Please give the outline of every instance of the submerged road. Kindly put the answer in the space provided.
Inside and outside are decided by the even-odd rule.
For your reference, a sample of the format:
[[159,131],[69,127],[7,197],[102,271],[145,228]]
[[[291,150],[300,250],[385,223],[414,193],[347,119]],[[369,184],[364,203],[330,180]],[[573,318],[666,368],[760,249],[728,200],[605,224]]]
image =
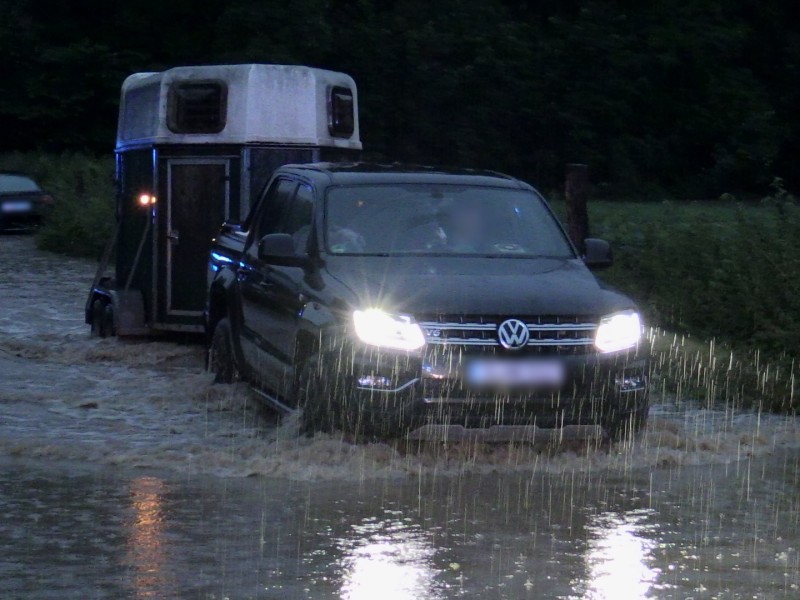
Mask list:
[[378,598],[382,600],[422,598],[800,598],[800,433],[797,422],[788,418],[703,409],[660,399],[649,429],[639,442],[602,449],[576,446],[543,453],[530,448],[429,445],[411,450],[384,444],[352,445],[335,436],[297,437],[291,424],[277,425],[242,386],[215,386],[202,368],[202,347],[164,342],[90,339],[81,312],[94,264],[37,251],[30,236],[4,236],[0,238],[0,598]]

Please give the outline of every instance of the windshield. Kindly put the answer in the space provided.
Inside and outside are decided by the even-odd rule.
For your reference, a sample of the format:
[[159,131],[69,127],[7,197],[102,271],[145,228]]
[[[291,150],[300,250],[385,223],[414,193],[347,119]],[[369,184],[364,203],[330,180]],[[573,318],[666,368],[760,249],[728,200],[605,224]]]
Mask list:
[[325,239],[327,251],[332,254],[365,255],[470,255],[516,257],[546,257],[573,258],[574,254],[561,229],[540,197],[530,191],[472,186],[418,184],[408,185],[395,184],[333,187],[329,190],[326,198]]
[[34,192],[40,191],[40,189],[34,181],[27,177],[18,175],[6,174],[0,174],[0,193],[11,193]]

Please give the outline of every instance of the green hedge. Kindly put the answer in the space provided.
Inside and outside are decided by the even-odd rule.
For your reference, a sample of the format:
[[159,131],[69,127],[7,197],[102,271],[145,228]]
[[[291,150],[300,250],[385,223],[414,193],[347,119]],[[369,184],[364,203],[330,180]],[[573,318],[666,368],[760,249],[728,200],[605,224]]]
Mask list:
[[0,155],[0,171],[18,171],[32,176],[56,201],[53,211],[37,235],[37,243],[40,248],[71,255],[96,258],[100,255],[112,233],[114,218],[114,158],[100,158],[78,153],[56,155],[39,153],[12,153]]
[[615,266],[599,275],[604,281],[637,299],[650,323],[660,328],[651,335],[655,359],[654,386],[667,398],[701,400],[710,406],[723,401],[731,406],[754,407],[783,412],[800,408],[796,394],[797,360],[800,354],[800,208],[787,198],[772,198],[749,204],[717,201],[695,202],[595,202],[590,205],[591,234],[611,241],[615,252]]
[[652,322],[666,329],[758,348],[772,356],[785,353],[800,357],[800,207],[790,202],[765,202],[746,205],[717,202],[665,203],[596,203],[591,208],[592,234],[611,240],[615,250],[615,265],[600,277],[638,299]]

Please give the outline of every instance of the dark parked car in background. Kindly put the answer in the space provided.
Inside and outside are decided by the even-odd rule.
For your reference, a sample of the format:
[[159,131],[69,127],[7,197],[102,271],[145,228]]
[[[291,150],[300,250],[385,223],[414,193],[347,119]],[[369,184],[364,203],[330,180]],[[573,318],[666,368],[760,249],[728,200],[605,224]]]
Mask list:
[[328,430],[417,439],[461,439],[479,434],[482,440],[509,432],[514,436],[557,436],[601,428],[616,439],[637,432],[648,415],[648,352],[638,311],[631,299],[602,285],[589,270],[610,265],[610,246],[601,240],[587,239],[585,256],[578,253],[542,197],[530,185],[498,173],[362,164],[286,165],[278,170],[246,223],[225,226],[212,246],[209,268],[210,285],[206,316],[210,343],[209,366],[223,383],[242,376],[272,405],[283,410],[302,408],[307,431]]
[[48,194],[30,177],[19,173],[0,172],[0,231],[30,230],[39,225],[46,212],[53,205],[53,198]]

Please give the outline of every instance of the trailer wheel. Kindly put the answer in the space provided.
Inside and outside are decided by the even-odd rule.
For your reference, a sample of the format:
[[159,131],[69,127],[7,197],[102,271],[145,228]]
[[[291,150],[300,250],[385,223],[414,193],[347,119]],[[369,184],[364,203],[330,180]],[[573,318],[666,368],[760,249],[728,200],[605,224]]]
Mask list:
[[103,310],[101,326],[102,336],[105,337],[112,337],[116,335],[116,330],[114,322],[114,311],[112,303],[106,303]]
[[223,318],[216,325],[213,332],[208,355],[208,370],[215,374],[215,383],[233,383],[239,379],[239,372],[233,352],[231,328],[229,318]]
[[91,309],[91,336],[96,337],[105,337],[104,326],[105,303],[99,297],[92,302]]

